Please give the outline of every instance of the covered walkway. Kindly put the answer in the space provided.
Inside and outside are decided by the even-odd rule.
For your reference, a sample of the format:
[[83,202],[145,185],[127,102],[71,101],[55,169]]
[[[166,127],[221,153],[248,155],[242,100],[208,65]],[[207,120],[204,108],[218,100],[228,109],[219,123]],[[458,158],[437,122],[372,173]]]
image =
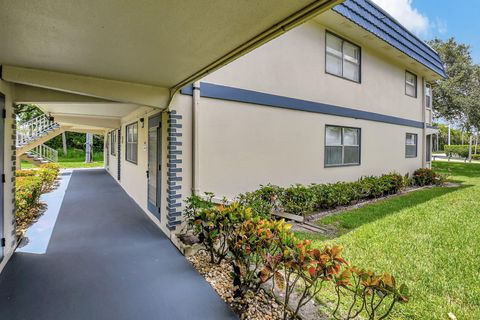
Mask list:
[[15,253],[0,277],[0,319],[34,319],[38,320],[75,319],[232,319],[236,317],[214,291],[175,248],[168,239],[109,175],[103,169],[73,171],[46,254]]

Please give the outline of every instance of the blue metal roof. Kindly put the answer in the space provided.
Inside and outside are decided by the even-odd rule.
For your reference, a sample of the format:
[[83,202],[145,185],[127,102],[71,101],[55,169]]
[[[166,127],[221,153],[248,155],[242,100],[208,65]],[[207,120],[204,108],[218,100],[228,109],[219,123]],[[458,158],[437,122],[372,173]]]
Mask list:
[[382,9],[368,0],[347,0],[331,9],[339,14],[363,28],[402,52],[443,77],[447,77],[441,59],[436,51],[410,32],[397,21]]

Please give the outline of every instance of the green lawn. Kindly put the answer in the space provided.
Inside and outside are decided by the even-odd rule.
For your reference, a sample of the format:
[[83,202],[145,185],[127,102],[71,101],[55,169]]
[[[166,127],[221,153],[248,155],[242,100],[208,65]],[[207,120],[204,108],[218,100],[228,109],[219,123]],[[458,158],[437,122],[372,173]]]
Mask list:
[[[85,163],[85,155],[84,150],[73,149],[69,149],[67,155],[63,155],[62,150],[57,150],[59,151],[58,156],[58,162],[61,168],[86,168],[99,167],[103,167],[104,163],[103,162],[103,152],[94,152],[93,157],[94,162],[90,163]],[[35,166],[25,161],[22,161],[22,168],[26,169],[27,168],[31,168]]]
[[461,187],[440,187],[413,192],[409,194],[371,204],[358,209],[322,219],[319,224],[333,225],[339,228],[339,237],[330,240],[312,239],[316,246],[323,246],[327,243],[342,244],[345,249],[344,254],[354,265],[393,273],[399,281],[407,284],[410,290],[411,300],[407,305],[398,305],[391,319],[448,319],[448,313],[452,312],[460,319],[480,319],[480,164],[471,164],[439,162],[434,164],[435,169],[449,173],[450,179],[461,183]]

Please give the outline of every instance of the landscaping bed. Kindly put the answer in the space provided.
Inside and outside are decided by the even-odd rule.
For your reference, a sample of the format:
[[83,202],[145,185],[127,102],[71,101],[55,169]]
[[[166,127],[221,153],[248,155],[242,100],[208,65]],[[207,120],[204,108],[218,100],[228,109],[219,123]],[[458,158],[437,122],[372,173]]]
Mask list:
[[190,254],[189,260],[242,319],[349,319],[386,319],[398,303],[407,303],[409,294],[407,287],[397,282],[388,270],[399,270],[393,266],[379,269],[381,272],[360,268],[344,259],[342,245],[324,243],[325,237],[292,232],[291,225],[275,216],[274,212],[283,212],[307,218],[318,209],[331,214],[323,219],[343,215],[334,213],[351,205],[367,207],[367,202],[375,203],[379,199],[402,193],[396,200],[412,193],[407,191],[421,187],[444,184],[445,176],[430,169],[418,169],[411,178],[394,173],[375,177],[364,177],[355,182],[343,182],[331,184],[296,185],[286,188],[270,185],[263,186],[259,190],[241,195],[233,202],[214,203],[214,194],[208,193],[203,197],[195,196],[188,198],[185,212],[188,227],[178,239],[196,239],[195,243],[181,245],[183,253]]
[[205,278],[225,302],[239,315],[241,319],[264,320],[271,320],[282,319],[283,309],[281,305],[265,291],[261,289],[256,295],[252,292],[241,298],[234,298],[235,288],[233,284],[233,279],[231,275],[233,271],[231,263],[225,260],[218,264],[211,263],[207,254],[203,251],[200,251],[195,254],[187,258],[194,266]]
[[[478,252],[480,245],[480,164],[435,162],[433,166],[435,171],[448,174],[451,182],[444,187],[426,188],[366,204],[361,207],[320,218],[317,223],[323,226],[334,227],[340,232],[330,239],[326,239],[315,234],[304,232],[295,233],[300,237],[311,240],[313,246],[321,248],[327,245],[344,245],[344,256],[359,266],[369,266],[379,270],[389,270],[404,281],[410,290],[410,300],[408,304],[401,304],[392,311],[391,319],[480,319],[479,296],[480,280],[477,267],[480,263]],[[334,291],[318,297],[319,302],[328,301],[336,296]]]
[[[428,169],[421,169],[416,171],[412,179],[395,174],[363,178],[357,182],[325,185],[315,185],[308,187],[297,185],[287,189],[269,185],[255,192],[240,196],[238,202],[214,203],[214,194],[208,193],[204,197],[194,196],[188,198],[185,213],[189,227],[180,238],[185,239],[198,239],[202,253],[194,253],[186,247],[181,250],[192,254],[189,259],[240,317],[247,319],[297,319],[303,315],[305,319],[329,318],[346,319],[364,318],[371,319],[385,319],[392,311],[397,303],[406,303],[408,299],[408,290],[406,286],[397,282],[393,276],[384,269],[380,272],[356,267],[342,257],[343,247],[335,245],[319,245],[308,239],[308,235],[298,236],[290,230],[291,226],[282,219],[278,219],[271,214],[281,206],[288,211],[300,210],[307,205],[313,209],[312,203],[328,203],[331,208],[337,206],[337,196],[349,203],[353,200],[345,196],[345,190],[362,191],[351,194],[377,198],[389,194],[395,194],[405,188],[405,180],[410,185],[429,185],[442,182],[444,177]],[[364,192],[366,185],[368,192]]]
[[19,170],[16,171],[16,190],[15,194],[16,212],[16,234],[19,239],[21,239],[30,225],[37,221],[45,209],[45,205],[39,202],[41,194],[51,191],[55,187],[59,171],[59,167],[57,164],[49,163],[41,166],[37,169]]
[[460,184],[451,182],[444,182],[446,183],[417,187],[419,186],[409,186],[395,194],[383,196],[384,197],[369,199],[363,199],[356,203],[337,207],[333,209],[315,212],[305,217],[305,223],[293,223],[292,231],[293,230],[297,232],[314,233],[319,233],[328,238],[332,238],[339,235],[341,232],[340,228],[334,224],[323,224],[324,218],[340,214],[357,209],[363,208],[365,206],[403,196],[410,193],[427,189],[439,187],[456,188],[460,186]]
[[430,169],[420,168],[414,172],[412,176],[395,173],[391,173],[378,176],[365,176],[356,181],[305,185],[297,184],[286,188],[268,184],[254,191],[239,195],[238,200],[241,205],[250,207],[257,212],[266,215],[273,213],[281,217],[298,222],[313,221],[323,216],[344,210],[350,207],[361,206],[367,203],[391,196],[401,194],[419,188],[444,184],[446,179],[445,175],[437,173]]

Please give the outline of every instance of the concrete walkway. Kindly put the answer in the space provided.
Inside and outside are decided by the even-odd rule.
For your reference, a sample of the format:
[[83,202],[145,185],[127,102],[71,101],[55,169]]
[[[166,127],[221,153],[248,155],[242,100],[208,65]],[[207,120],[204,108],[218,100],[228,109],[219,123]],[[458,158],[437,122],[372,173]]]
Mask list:
[[15,253],[0,276],[0,319],[18,320],[23,319],[73,320],[172,319],[236,319],[234,315],[213,290],[174,247],[164,235],[112,178],[103,170],[80,170],[74,172],[70,180],[46,254]]

